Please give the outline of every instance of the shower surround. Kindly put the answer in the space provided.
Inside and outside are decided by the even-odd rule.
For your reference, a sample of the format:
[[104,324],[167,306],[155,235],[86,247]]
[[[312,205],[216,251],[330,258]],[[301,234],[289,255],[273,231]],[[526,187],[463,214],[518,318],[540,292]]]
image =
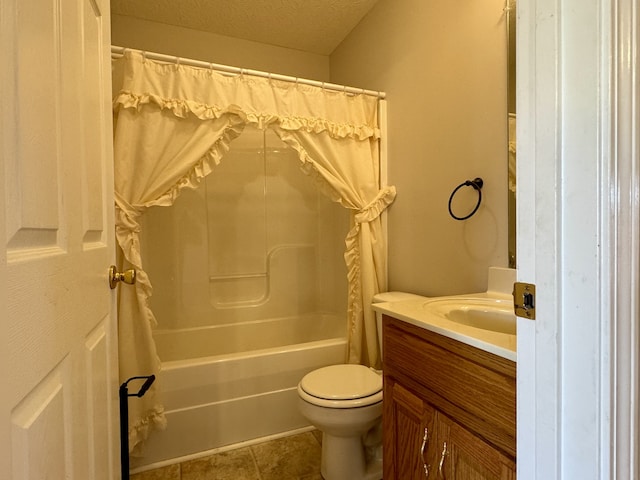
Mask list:
[[322,366],[344,362],[346,353],[346,303],[347,285],[343,243],[349,227],[348,212],[319,192],[312,179],[300,172],[297,154],[278,139],[275,133],[248,126],[210,176],[195,190],[185,190],[171,208],[156,207],[143,218],[141,245],[145,255],[145,266],[154,287],[150,303],[159,323],[153,335],[162,364],[159,384],[168,422],[167,430],[152,433],[145,446],[144,456],[131,462],[137,469],[233,444],[309,426],[297,410],[296,384],[308,372]]

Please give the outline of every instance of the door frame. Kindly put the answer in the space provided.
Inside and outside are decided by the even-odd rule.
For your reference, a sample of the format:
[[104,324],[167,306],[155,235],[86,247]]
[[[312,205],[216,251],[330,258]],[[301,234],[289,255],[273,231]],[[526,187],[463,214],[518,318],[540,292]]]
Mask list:
[[518,4],[517,53],[518,84],[517,95],[518,124],[517,221],[518,280],[537,285],[537,321],[518,319],[518,478],[522,480],[637,478],[638,400],[638,306],[640,227],[638,144],[637,37],[637,2],[633,0],[520,0]]
[[639,378],[639,312],[638,289],[640,285],[640,207],[637,196],[640,189],[640,158],[638,148],[638,117],[640,110],[638,83],[638,0],[617,0],[612,4],[611,39],[611,116],[610,123],[611,143],[610,178],[602,186],[602,193],[611,199],[611,248],[609,255],[611,282],[609,286],[611,321],[611,350],[610,380],[603,394],[610,398],[611,428],[609,441],[610,469],[612,478],[639,478],[638,454],[639,429],[638,424]]

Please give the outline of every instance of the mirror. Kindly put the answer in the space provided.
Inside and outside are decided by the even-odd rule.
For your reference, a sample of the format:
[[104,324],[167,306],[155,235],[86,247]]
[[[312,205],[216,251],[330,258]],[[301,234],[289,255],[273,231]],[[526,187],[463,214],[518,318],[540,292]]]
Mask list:
[[506,11],[507,17],[507,62],[508,70],[507,87],[508,141],[508,255],[510,268],[516,268],[516,148],[516,0],[509,0]]

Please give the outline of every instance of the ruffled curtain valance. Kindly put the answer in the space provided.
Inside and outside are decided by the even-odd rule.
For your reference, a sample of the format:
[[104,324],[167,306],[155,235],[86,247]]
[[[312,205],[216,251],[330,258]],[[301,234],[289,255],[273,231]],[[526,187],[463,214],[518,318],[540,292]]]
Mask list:
[[[152,292],[151,283],[143,268],[143,252],[139,251],[140,217],[150,206],[171,206],[183,188],[195,188],[203,177],[211,173],[246,125],[272,130],[297,153],[303,171],[313,177],[321,191],[351,211],[351,227],[346,239],[345,261],[348,273],[348,316],[349,348],[347,361],[380,367],[374,312],[370,308],[373,294],[386,290],[386,261],[380,214],[395,198],[394,187],[380,188],[378,145],[380,133],[378,126],[376,98],[265,78],[241,75],[230,78],[210,70],[152,61],[139,52],[127,51],[122,58],[114,61],[114,137],[116,232],[122,268],[137,268],[139,282],[131,289],[121,289],[119,300],[120,375],[123,381],[132,376],[159,372],[160,366],[152,336],[155,319],[148,302]],[[163,426],[165,421],[158,391],[155,385],[138,401],[130,405],[130,445],[132,449],[145,438],[150,428]]]
[[139,110],[145,105],[153,104],[164,110],[169,110],[178,118],[194,116],[201,120],[211,120],[230,114],[239,116],[244,124],[251,124],[263,128],[275,123],[284,130],[295,131],[302,130],[315,133],[328,132],[332,138],[354,137],[360,140],[380,137],[377,119],[377,98],[364,95],[354,95],[338,91],[327,90],[309,85],[247,75],[225,76],[211,70],[190,67],[179,64],[168,64],[147,60],[140,52],[126,51],[122,59],[115,60],[121,70],[115,75],[121,83],[116,95],[114,104],[117,111],[121,107]]

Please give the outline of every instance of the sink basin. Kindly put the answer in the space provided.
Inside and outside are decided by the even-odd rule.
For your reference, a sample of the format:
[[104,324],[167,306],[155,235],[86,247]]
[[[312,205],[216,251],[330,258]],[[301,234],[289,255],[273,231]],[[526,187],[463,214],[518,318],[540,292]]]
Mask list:
[[514,335],[516,334],[516,319],[511,301],[506,299],[463,297],[449,297],[430,300],[423,304],[423,308],[435,315],[460,324],[491,331]]

